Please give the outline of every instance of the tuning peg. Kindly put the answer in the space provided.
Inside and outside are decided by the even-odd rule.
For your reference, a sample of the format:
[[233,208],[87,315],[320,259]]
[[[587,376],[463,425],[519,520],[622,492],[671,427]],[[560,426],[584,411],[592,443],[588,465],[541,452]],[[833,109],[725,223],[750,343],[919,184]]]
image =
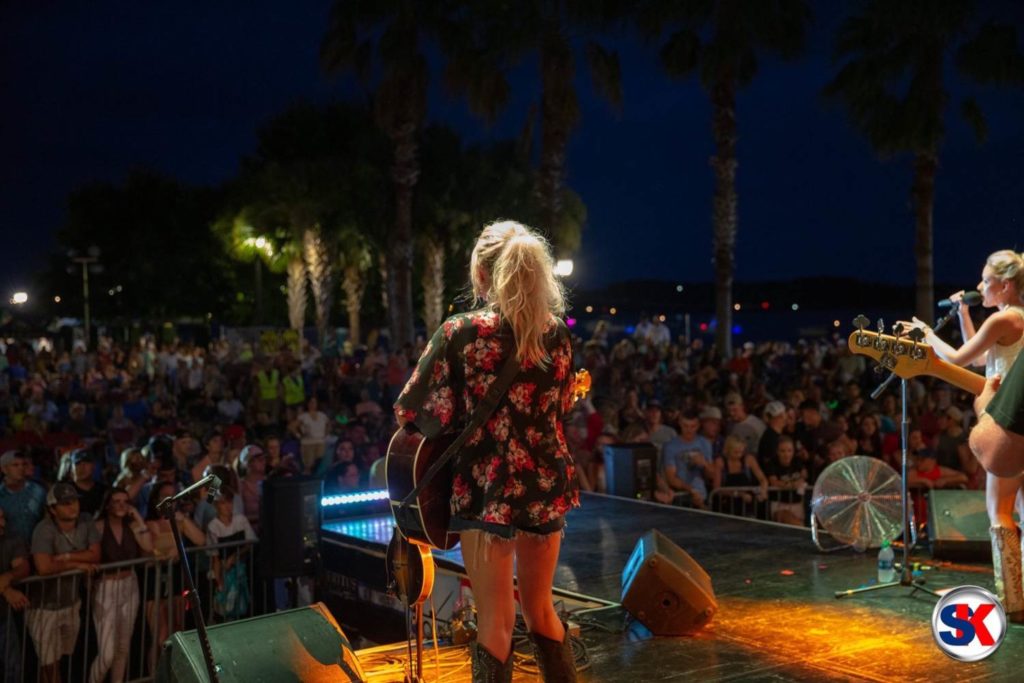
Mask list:
[[899,322],[893,324],[893,333],[897,338],[901,336],[904,332],[905,328],[903,324]]
[[919,343],[923,340],[925,335],[922,329],[915,327],[907,334],[915,343]]
[[853,324],[857,329],[861,331],[870,324],[870,320],[862,314],[860,314],[853,320]]
[[878,334],[884,334],[885,330],[885,326],[883,318],[879,318],[877,322],[877,326]]

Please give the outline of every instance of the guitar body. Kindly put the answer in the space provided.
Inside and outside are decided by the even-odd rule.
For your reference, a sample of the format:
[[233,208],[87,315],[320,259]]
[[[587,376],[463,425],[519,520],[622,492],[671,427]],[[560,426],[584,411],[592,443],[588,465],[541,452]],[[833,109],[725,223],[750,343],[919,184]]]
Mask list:
[[459,539],[458,534],[449,533],[451,486],[451,463],[447,464],[419,493],[409,506],[402,508],[401,503],[417,484],[436,459],[440,457],[459,434],[446,434],[434,439],[427,439],[420,433],[404,428],[398,428],[389,443],[385,464],[387,482],[391,508],[399,534],[410,541],[441,550],[448,550],[455,546]]

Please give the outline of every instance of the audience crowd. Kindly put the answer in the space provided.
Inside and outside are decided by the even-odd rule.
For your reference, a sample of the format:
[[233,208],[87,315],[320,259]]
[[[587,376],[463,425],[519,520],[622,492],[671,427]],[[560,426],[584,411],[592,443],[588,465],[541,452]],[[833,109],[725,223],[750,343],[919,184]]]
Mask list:
[[[19,632],[28,632],[42,680],[60,680],[60,664],[81,638],[85,583],[90,581],[95,641],[88,679],[124,681],[129,640],[141,605],[149,638],[159,642],[186,623],[175,600],[155,601],[155,594],[180,595],[180,585],[160,587],[129,569],[104,570],[104,565],[147,557],[173,561],[178,552],[168,523],[156,508],[158,502],[213,472],[225,483],[212,505],[201,495],[183,505],[176,517],[188,545],[201,546],[259,537],[262,483],[269,478],[304,475],[322,478],[325,495],[385,487],[384,454],[395,423],[391,406],[410,374],[424,342],[395,349],[375,342],[328,357],[312,345],[266,353],[247,343],[216,340],[207,347],[181,342],[158,346],[150,337],[128,346],[102,337],[94,350],[8,342],[0,356],[0,644],[5,680],[21,680]],[[576,338],[576,363],[591,373],[594,387],[567,418],[566,430],[583,489],[606,490],[605,448],[625,444],[651,444],[658,455],[654,497],[662,503],[726,510],[725,501],[783,523],[806,524],[809,489],[826,466],[853,453],[882,459],[898,469],[900,456],[898,384],[874,401],[868,395],[882,379],[863,357],[850,354],[843,337],[744,344],[728,359],[704,339],[676,340],[662,320],[645,316],[632,334],[614,333],[603,319]],[[984,476],[965,445],[972,420],[970,397],[924,377],[910,382],[910,484],[916,488],[984,487]],[[195,569],[212,588],[217,618],[233,618],[249,611],[244,557],[212,551]],[[29,575],[63,575],[74,569],[73,579],[25,585]]]

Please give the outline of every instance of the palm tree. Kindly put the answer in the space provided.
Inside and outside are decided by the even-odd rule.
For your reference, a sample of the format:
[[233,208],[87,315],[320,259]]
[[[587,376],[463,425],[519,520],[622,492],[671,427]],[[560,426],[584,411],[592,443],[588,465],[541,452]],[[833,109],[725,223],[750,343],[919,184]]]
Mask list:
[[331,306],[333,299],[333,274],[332,259],[326,243],[323,239],[321,225],[319,223],[303,231],[303,259],[313,295],[318,335],[318,339],[321,346],[327,341],[327,331]]
[[363,232],[350,227],[339,232],[341,284],[345,297],[345,304],[348,320],[349,339],[354,347],[361,342],[361,319],[362,301],[366,286],[366,277],[373,264],[373,253],[370,241]]
[[321,46],[321,64],[328,74],[337,74],[352,69],[366,85],[370,83],[374,53],[380,62],[381,73],[373,94],[375,116],[379,125],[391,140],[393,153],[391,177],[394,188],[394,225],[386,248],[388,307],[391,324],[392,343],[401,344],[413,341],[414,328],[412,288],[413,258],[413,196],[420,172],[418,157],[418,138],[426,113],[429,72],[424,45],[445,21],[443,3],[408,0],[336,0],[332,6],[329,25]]
[[[287,229],[275,225],[271,214],[265,206],[254,204],[238,210],[228,210],[214,222],[212,229],[221,239],[229,255],[236,260],[255,263],[256,271],[257,302],[261,285],[261,269],[264,264],[274,273],[287,273],[286,290],[290,328],[302,331],[307,303],[306,286],[306,271],[300,246]],[[255,322],[262,323],[258,307]]]
[[[950,93],[946,80],[950,72],[945,66],[951,57],[961,75],[980,84],[1021,84],[1024,80],[1024,59],[1017,47],[1016,28],[977,20],[974,3],[957,0],[904,0],[896,3],[870,0],[862,4],[860,12],[846,19],[840,29],[835,52],[842,65],[834,79],[824,88],[825,97],[842,102],[851,120],[883,158],[909,152],[913,162],[911,197],[915,218],[916,314],[926,320],[933,313],[933,216],[936,179]],[[986,136],[985,120],[977,101],[965,97],[959,107],[980,141]]]
[[512,4],[502,0],[477,0],[466,9],[464,26],[470,37],[462,37],[460,44],[473,44],[473,49],[451,50],[452,57],[448,71],[448,82],[459,92],[469,95],[471,107],[490,119],[505,106],[509,89],[506,72],[514,63],[529,55],[537,55],[540,73],[540,114],[541,136],[540,164],[535,185],[536,199],[539,205],[538,226],[553,242],[557,251],[566,251],[574,239],[561,233],[566,226],[564,214],[565,202],[566,152],[570,136],[579,120],[579,108],[575,85],[574,45],[585,39],[585,55],[595,89],[617,108],[622,104],[621,72],[617,54],[591,38],[600,32],[614,27],[633,3],[617,1],[593,2],[586,0],[526,0]]
[[735,267],[734,256],[738,225],[738,197],[736,189],[737,155],[736,93],[740,88],[750,83],[757,73],[759,53],[770,52],[788,59],[796,56],[802,48],[805,32],[810,20],[810,10],[804,0],[759,0],[751,3],[734,0],[706,0],[684,3],[673,3],[651,0],[641,3],[638,22],[642,32],[650,38],[658,39],[667,34],[660,48],[660,62],[671,77],[684,78],[696,73],[712,104],[712,130],[716,151],[710,162],[715,178],[713,205],[713,247],[715,275],[716,344],[726,357],[731,356],[732,294]]

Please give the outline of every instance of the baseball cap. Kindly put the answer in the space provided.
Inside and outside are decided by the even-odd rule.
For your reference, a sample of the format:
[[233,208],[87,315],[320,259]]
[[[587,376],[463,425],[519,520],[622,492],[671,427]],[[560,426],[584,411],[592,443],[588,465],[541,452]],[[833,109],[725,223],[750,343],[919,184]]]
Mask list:
[[172,438],[166,434],[154,434],[143,449],[143,454],[150,459],[160,459],[172,456]]
[[700,419],[713,419],[722,420],[722,412],[718,407],[712,406],[705,406],[700,413]]
[[91,452],[85,448],[78,448],[70,452],[69,458],[72,464],[76,464],[87,461],[91,459]]
[[816,401],[812,399],[806,399],[800,403],[799,408],[801,410],[812,410],[820,412],[820,404]]
[[767,418],[773,418],[782,415],[786,413],[786,407],[781,401],[771,401],[764,407],[764,416]]
[[4,452],[0,458],[0,467],[12,464],[16,459],[25,457],[22,453],[15,449]]
[[52,486],[47,495],[46,502],[48,506],[53,505],[66,503],[72,500],[76,500],[80,497],[74,486],[65,482],[58,482]]
[[239,454],[239,462],[242,467],[247,467],[253,458],[264,455],[263,449],[259,446],[255,444],[249,444],[242,448]]

